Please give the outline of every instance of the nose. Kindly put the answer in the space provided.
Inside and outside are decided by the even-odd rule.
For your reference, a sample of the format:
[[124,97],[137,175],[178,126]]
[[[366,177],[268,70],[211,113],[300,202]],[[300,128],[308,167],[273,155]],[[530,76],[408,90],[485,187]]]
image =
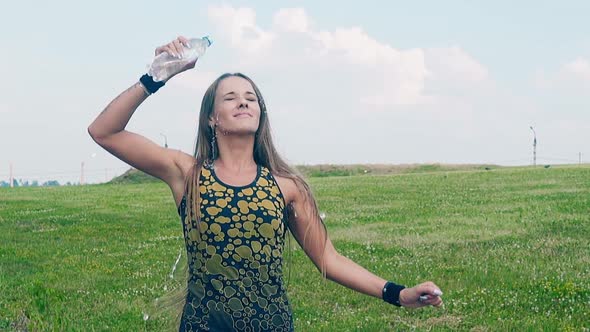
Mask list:
[[240,99],[240,103],[239,108],[246,107],[244,108],[248,108],[248,104],[247,101],[246,101],[242,99],[241,101]]

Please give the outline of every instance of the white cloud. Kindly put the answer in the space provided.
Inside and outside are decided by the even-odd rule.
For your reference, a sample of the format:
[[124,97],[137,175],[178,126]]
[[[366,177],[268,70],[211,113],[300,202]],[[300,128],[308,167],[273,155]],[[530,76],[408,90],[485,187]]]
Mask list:
[[590,61],[581,57],[579,57],[574,60],[562,66],[562,73],[565,75],[570,75],[574,78],[590,81]]
[[425,65],[423,49],[398,50],[386,44],[381,43],[371,37],[359,27],[339,28],[332,32],[328,31],[322,31],[318,33],[316,39],[321,45],[317,52],[327,61],[340,58],[344,61],[346,66],[358,66],[364,73],[364,77],[358,81],[365,86],[369,87],[372,91],[360,98],[361,103],[371,106],[379,106],[403,104],[414,104],[422,102],[425,80],[429,73]]
[[[323,30],[300,8],[278,10],[272,17],[272,25],[256,22],[253,10],[238,8],[224,9],[228,13],[248,12],[248,26],[259,31],[261,35],[272,36],[272,42],[265,44],[266,48],[257,52],[243,50],[248,48],[232,41],[233,26],[223,24],[228,16],[210,15],[210,19],[219,28],[217,58],[223,57],[224,66],[237,66],[252,77],[262,90],[272,115],[273,127],[277,134],[278,149],[284,148],[292,162],[397,162],[456,161],[490,161],[489,155],[481,146],[494,146],[498,155],[508,159],[516,159],[503,153],[516,137],[509,132],[519,132],[522,128],[527,133],[530,113],[535,111],[535,105],[527,106],[525,113],[520,102],[514,100],[511,93],[501,93],[501,87],[494,86],[487,68],[468,52],[457,45],[434,48],[421,47],[405,49],[375,38],[361,27],[341,27]],[[218,9],[212,8],[209,13],[216,13]]]
[[[273,16],[273,24],[268,30],[263,29],[257,24],[254,10],[247,8],[236,8],[227,6],[209,7],[209,18],[220,30],[221,35],[237,53],[230,63],[238,63],[249,70],[280,73],[292,77],[312,77],[314,86],[330,85],[332,89],[325,89],[322,93],[341,98],[347,98],[347,104],[354,103],[361,108],[371,110],[389,110],[400,105],[411,105],[430,104],[442,94],[447,86],[464,86],[489,79],[487,69],[458,46],[432,49],[399,49],[372,37],[360,27],[342,27],[331,30],[314,29],[311,20],[303,8],[280,9]],[[253,31],[254,38],[241,39],[247,31]],[[427,92],[429,88],[436,93]]]
[[296,32],[303,33],[308,31],[310,27],[310,21],[303,8],[288,8],[286,9],[281,9],[274,15],[273,20],[273,24],[277,29],[292,32]]
[[217,27],[224,33],[225,37],[229,39],[233,47],[247,53],[252,54],[259,53],[271,46],[274,38],[273,34],[264,30],[256,25],[256,14],[254,10],[250,8],[235,8],[228,5],[217,7],[212,6],[208,8],[208,15],[212,22],[217,24]]
[[469,84],[484,81],[488,79],[488,70],[458,46],[443,48],[436,48],[426,49],[427,66],[434,72],[432,79],[461,81]]
[[552,71],[545,69],[539,70],[534,74],[533,81],[536,87],[543,90],[551,90],[555,92],[558,91],[566,95],[582,95],[587,96],[587,92],[590,87],[590,60],[583,57],[577,57],[575,59],[561,65],[556,69]]

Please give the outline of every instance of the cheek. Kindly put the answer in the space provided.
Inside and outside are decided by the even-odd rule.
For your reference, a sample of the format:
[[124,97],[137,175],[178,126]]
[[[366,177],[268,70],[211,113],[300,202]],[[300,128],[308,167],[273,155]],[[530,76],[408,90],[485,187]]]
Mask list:
[[257,117],[260,118],[261,114],[261,109],[258,104],[257,104],[253,106],[253,110],[254,110]]
[[254,118],[255,116],[257,122],[260,123],[261,121],[261,114],[260,110],[257,110],[254,115]]
[[231,109],[228,109],[227,105],[221,104],[215,108],[215,112],[217,117],[219,120],[220,121],[226,121],[230,119],[231,117],[232,112]]
[[224,123],[228,123],[234,120],[232,115],[229,113],[225,113],[222,115],[220,115],[220,121],[223,121]]

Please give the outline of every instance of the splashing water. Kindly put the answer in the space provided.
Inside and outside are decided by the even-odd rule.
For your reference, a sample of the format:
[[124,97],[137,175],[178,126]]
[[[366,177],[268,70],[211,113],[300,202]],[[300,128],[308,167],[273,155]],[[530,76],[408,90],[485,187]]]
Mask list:
[[177,258],[175,263],[174,264],[171,272],[169,276],[171,280],[172,278],[173,280],[174,273],[180,260],[182,252],[182,247],[179,252],[179,254]]

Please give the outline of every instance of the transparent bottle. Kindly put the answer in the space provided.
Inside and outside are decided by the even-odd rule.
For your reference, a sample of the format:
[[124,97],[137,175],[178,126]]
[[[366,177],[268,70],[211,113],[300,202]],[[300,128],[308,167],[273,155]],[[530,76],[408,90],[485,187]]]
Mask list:
[[201,38],[193,38],[189,39],[189,47],[182,45],[183,51],[180,59],[173,56],[165,52],[161,53],[154,58],[149,68],[148,73],[153,79],[155,81],[165,81],[178,72],[189,63],[194,61],[203,55],[208,47],[213,43],[208,36]]

